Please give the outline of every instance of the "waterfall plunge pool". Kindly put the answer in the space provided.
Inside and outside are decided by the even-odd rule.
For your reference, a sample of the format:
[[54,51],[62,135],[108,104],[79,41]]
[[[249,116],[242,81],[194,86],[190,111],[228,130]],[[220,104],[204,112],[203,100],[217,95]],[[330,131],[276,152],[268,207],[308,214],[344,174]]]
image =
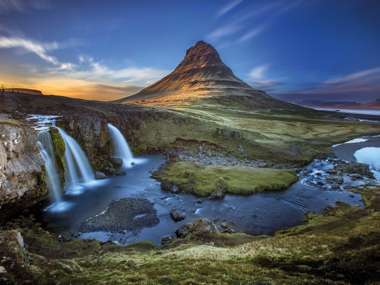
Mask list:
[[[43,213],[43,220],[49,229],[61,234],[65,234],[83,239],[96,239],[104,242],[111,241],[126,245],[132,243],[148,239],[159,246],[162,236],[172,236],[179,227],[196,219],[204,217],[212,220],[225,221],[234,225],[236,230],[252,234],[271,234],[278,230],[288,228],[299,224],[304,221],[306,213],[311,212],[319,213],[326,208],[335,206],[336,202],[341,202],[356,206],[363,207],[360,194],[347,191],[343,189],[338,190],[319,187],[305,182],[305,180],[314,178],[312,174],[330,167],[322,163],[312,163],[309,167],[309,172],[301,173],[300,180],[284,192],[260,193],[249,196],[242,196],[226,195],[223,200],[210,200],[206,198],[200,198],[187,194],[175,194],[161,191],[159,182],[151,178],[151,173],[156,170],[165,162],[163,156],[144,156],[145,163],[136,165],[128,169],[125,175],[104,179],[104,184],[96,186],[80,195],[64,198],[73,205],[68,211],[57,213],[47,212]],[[112,231],[106,230],[89,230],[83,231],[82,224],[87,220],[98,216],[105,212],[113,201],[117,201],[124,198],[132,198],[145,199],[151,202],[155,210],[159,222],[154,224],[140,224],[132,229]],[[379,138],[369,138],[366,142],[343,144],[335,149],[339,159],[341,154],[349,155],[354,161],[353,153],[355,149],[359,149],[363,143],[380,146]],[[186,213],[186,219],[175,223],[170,216],[170,212],[173,208]],[[136,214],[136,220],[142,215]]]

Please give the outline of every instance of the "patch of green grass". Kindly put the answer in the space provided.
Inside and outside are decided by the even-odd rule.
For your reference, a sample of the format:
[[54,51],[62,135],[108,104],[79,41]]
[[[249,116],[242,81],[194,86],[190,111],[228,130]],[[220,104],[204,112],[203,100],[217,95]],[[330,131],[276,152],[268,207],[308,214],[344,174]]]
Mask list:
[[176,185],[180,191],[194,194],[200,196],[208,196],[215,192],[220,191],[224,193],[243,195],[247,195],[260,192],[269,191],[276,191],[285,189],[297,180],[297,176],[294,171],[265,168],[237,167],[207,166],[202,166],[189,162],[175,162],[169,164],[154,175],[154,176],[165,184],[169,184]]

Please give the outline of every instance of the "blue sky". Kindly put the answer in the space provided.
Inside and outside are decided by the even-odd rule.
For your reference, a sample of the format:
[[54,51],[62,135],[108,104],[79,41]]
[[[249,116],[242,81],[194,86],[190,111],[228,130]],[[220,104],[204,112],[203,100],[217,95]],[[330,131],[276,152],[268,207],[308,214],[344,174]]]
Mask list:
[[255,87],[264,89],[271,93],[289,93],[311,98],[315,96],[331,99],[359,98],[366,100],[380,97],[380,39],[378,35],[380,24],[380,0],[288,0],[266,1],[242,0],[194,0],[190,1],[172,0],[149,1],[43,0],[0,0],[0,82],[8,86],[39,88],[48,93],[85,97],[94,90],[116,94],[134,92],[136,86],[146,86],[171,71],[183,57],[186,49],[199,40],[204,40],[214,45],[220,53],[225,63],[231,67],[235,74]]

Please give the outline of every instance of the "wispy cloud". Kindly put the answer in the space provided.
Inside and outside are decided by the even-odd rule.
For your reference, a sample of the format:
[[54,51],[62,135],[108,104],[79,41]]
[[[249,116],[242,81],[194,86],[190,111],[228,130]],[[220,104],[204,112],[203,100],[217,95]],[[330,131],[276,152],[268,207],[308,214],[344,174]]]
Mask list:
[[229,0],[229,2],[225,5],[220,8],[217,13],[217,17],[220,17],[226,14],[232,10],[244,1],[242,0]]
[[[299,6],[304,0],[294,0],[290,1],[277,1],[259,6],[255,6],[252,11],[241,13],[233,20],[215,29],[215,30],[208,34],[206,38],[213,41],[228,40],[228,43],[225,42],[220,45],[223,47],[230,46],[234,44],[239,44],[247,42],[260,35],[272,25],[277,17]],[[233,10],[231,9],[227,11]]]
[[302,88],[282,95],[290,98],[294,101],[307,100],[331,101],[335,100],[340,101],[356,101],[358,102],[373,101],[380,98],[380,67],[375,67],[366,69],[365,69],[339,76],[335,76],[322,82],[318,83],[309,84],[310,86],[306,88]]
[[207,37],[208,39],[213,40],[217,40],[224,37],[235,34],[235,33],[241,29],[241,26],[233,24],[230,25],[222,26],[216,29],[210,33]]
[[41,10],[48,9],[50,6],[50,1],[48,0],[1,0],[0,3],[0,14],[8,13],[13,12],[17,12],[21,13],[30,11],[31,10]]
[[248,75],[250,80],[259,80],[263,79],[264,76],[266,71],[269,69],[270,65],[268,64],[265,64],[252,68]]
[[237,41],[238,43],[242,43],[252,39],[257,36],[261,34],[264,30],[265,29],[265,25],[261,25],[261,26],[256,27],[239,37]]
[[376,96],[380,97],[380,67],[371,68],[362,70],[344,75],[331,78],[317,85],[306,90],[298,91],[305,94],[347,94],[352,94],[356,93],[359,97],[365,94],[373,94]]
[[102,63],[86,55],[82,55],[70,62],[64,62],[52,54],[55,50],[70,47],[77,44],[77,41],[70,41],[63,43],[52,42],[44,43],[20,37],[5,37],[0,36],[0,49],[20,49],[25,52],[33,54],[37,56],[47,64],[41,66],[30,68],[28,77],[40,82],[43,77],[55,78],[60,80],[64,78],[69,79],[82,81],[94,84],[102,84],[131,85],[144,86],[150,84],[159,79],[167,73],[168,71],[150,67],[141,67],[131,66],[124,68],[113,68]]
[[123,68],[119,69],[111,68],[93,59],[92,57],[81,55],[78,59],[80,64],[76,70],[70,72],[70,76],[77,78],[89,80],[99,82],[122,82],[127,84],[131,84],[144,85],[150,84],[164,76],[168,71],[149,67],[131,67]]
[[367,81],[375,79],[380,79],[380,67],[374,67],[376,68],[372,68],[359,71],[341,76],[326,80],[324,83],[327,84],[345,84],[347,83],[352,84],[353,82],[362,81]]
[[282,84],[282,83],[280,79],[271,79],[267,77],[267,72],[270,68],[270,64],[262,64],[264,65],[257,66],[251,69],[247,77],[248,82],[249,82],[256,88],[263,89],[267,91],[271,91],[276,87],[277,87]]
[[35,54],[43,60],[58,67],[62,69],[71,69],[73,64],[61,62],[55,57],[49,54],[49,51],[54,50],[59,48],[59,44],[55,42],[47,43],[41,43],[27,39],[14,37],[0,37],[0,48],[20,48],[27,52]]

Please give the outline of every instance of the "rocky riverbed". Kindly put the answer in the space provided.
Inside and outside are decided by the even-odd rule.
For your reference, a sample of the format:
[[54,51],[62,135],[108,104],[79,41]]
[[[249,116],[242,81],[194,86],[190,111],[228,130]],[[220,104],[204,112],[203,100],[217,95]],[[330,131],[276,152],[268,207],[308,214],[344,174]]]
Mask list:
[[110,204],[106,210],[96,216],[88,218],[81,224],[80,229],[81,232],[89,232],[100,231],[113,232],[134,231],[146,227],[150,227],[159,223],[156,211],[153,206],[153,204],[146,199],[136,198],[123,198]]

